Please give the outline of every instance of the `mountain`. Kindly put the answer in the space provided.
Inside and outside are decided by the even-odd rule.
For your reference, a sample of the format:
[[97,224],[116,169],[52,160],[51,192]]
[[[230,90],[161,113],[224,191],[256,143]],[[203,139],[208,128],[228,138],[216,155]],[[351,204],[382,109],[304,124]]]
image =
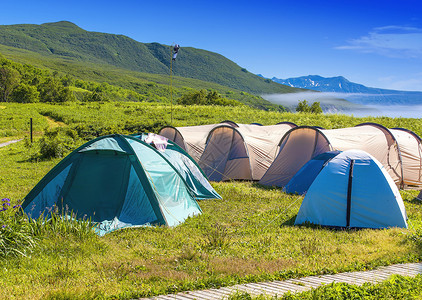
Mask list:
[[351,82],[342,76],[328,78],[315,75],[310,75],[308,76],[284,79],[272,78],[273,81],[288,86],[313,90],[321,92],[342,93],[341,97],[353,102],[361,104],[408,105],[418,105],[422,104],[422,92],[418,92],[402,91],[367,87],[361,84]]
[[[138,72],[168,75],[170,68],[171,46],[155,43],[141,43],[123,35],[119,35],[87,31],[68,21],[37,25],[28,24],[12,25],[0,25],[0,45],[27,50],[47,58],[61,58],[69,62],[88,63],[105,66],[112,66]],[[295,92],[297,89],[276,83],[271,80],[263,78],[249,72],[232,61],[217,53],[185,46],[182,45],[176,61],[172,65],[173,75],[188,78],[192,78],[215,83],[228,87],[257,95],[265,93],[278,93]]]

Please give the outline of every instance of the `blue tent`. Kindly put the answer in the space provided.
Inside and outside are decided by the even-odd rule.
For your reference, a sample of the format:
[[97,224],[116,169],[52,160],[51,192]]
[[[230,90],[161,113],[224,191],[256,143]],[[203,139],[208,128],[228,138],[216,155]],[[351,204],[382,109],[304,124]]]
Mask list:
[[407,228],[405,207],[399,192],[393,180],[380,163],[372,156],[362,150],[350,150],[340,153],[329,161],[312,183],[304,199],[296,218],[295,224],[302,224],[306,222],[325,226],[355,228],[381,228],[398,227]]
[[[212,188],[200,187],[201,176],[191,172],[198,172],[193,165],[191,171],[183,166],[191,164],[188,156],[184,157],[182,151],[179,156],[173,153],[168,155],[173,156],[173,164],[158,150],[139,139],[133,137],[116,134],[95,139],[76,149],[51,170],[34,188],[26,197],[22,207],[25,213],[34,219],[41,216],[48,217],[53,207],[73,213],[78,218],[89,218],[97,224],[97,232],[101,235],[120,228],[153,224],[175,226],[190,216],[201,214],[201,210],[195,199],[221,198]],[[182,161],[176,166],[177,157]]]
[[283,189],[286,193],[297,194],[301,195],[306,193],[312,183],[319,173],[328,162],[334,157],[338,155],[341,151],[329,151],[318,155],[309,161],[297,172]]

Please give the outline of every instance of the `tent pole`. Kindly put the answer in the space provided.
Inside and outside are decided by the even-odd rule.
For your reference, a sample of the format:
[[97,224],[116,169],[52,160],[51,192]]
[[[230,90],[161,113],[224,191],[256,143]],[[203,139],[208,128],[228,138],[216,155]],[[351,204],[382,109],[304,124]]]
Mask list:
[[346,223],[346,227],[349,228],[350,228],[351,209],[352,185],[353,176],[353,172],[354,164],[355,160],[352,159],[350,162],[349,173],[348,185],[347,198],[347,204]]

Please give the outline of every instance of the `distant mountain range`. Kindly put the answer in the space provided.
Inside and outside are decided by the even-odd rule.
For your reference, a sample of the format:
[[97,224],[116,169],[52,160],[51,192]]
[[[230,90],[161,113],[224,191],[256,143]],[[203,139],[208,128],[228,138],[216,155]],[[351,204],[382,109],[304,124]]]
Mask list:
[[352,102],[362,104],[404,105],[422,105],[422,92],[414,91],[416,92],[383,89],[368,87],[361,84],[351,82],[342,76],[328,78],[316,75],[310,75],[308,76],[284,79],[272,78],[273,81],[284,85],[292,87],[312,90],[321,92],[342,93],[336,96],[340,97]]

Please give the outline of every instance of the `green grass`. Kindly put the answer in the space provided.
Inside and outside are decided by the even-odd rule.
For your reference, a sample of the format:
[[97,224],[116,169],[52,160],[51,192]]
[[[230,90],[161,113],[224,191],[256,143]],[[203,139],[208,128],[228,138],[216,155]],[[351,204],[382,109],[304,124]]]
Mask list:
[[[28,257],[9,258],[1,262],[0,283],[5,295],[18,298],[37,299],[67,295],[71,298],[81,294],[87,297],[116,298],[126,299],[193,289],[199,289],[266,280],[279,280],[310,275],[369,269],[382,265],[418,261],[421,257],[421,249],[412,229],[341,231],[292,225],[303,197],[283,194],[280,190],[264,188],[248,182],[213,183],[225,200],[200,201],[203,215],[188,219],[184,224],[173,228],[164,227],[128,229],[114,232],[101,238],[95,236],[81,240],[77,235],[52,232],[40,236],[38,244]],[[29,190],[58,161],[31,162],[27,160],[29,154],[22,142],[0,149],[2,182],[0,194],[10,193],[13,202],[22,198]],[[415,228],[421,228],[420,202],[412,201],[418,192],[407,191],[402,193],[411,224]]]
[[56,105],[39,103],[33,104],[1,103],[0,108],[0,135],[23,135],[29,132],[29,117],[34,118],[35,131],[41,131],[49,125],[45,115],[56,121],[63,122],[70,126],[85,125],[104,130],[105,132],[132,133],[142,129],[156,132],[164,125],[185,126],[216,123],[226,120],[247,124],[257,122],[265,125],[269,125],[284,121],[289,121],[301,125],[318,126],[328,129],[349,127],[366,122],[376,122],[389,128],[396,127],[401,127],[409,129],[422,136],[422,119],[377,117],[357,117],[342,115],[320,115],[301,113],[268,112],[247,107],[199,106],[189,106],[173,105],[173,122],[171,122],[171,108],[170,104],[150,103],[119,102],[101,103],[88,103],[72,102],[61,105]]
[[[336,231],[323,228],[292,225],[303,198],[299,196],[286,195],[277,189],[265,188],[249,182],[212,183],[216,190],[223,196],[223,200],[201,201],[202,215],[189,219],[183,224],[174,228],[159,227],[126,229],[114,232],[103,237],[92,236],[82,239],[75,233],[58,230],[46,231],[37,237],[37,243],[28,257],[11,257],[0,261],[0,285],[3,298],[30,299],[109,298],[127,299],[194,289],[200,289],[267,280],[279,280],[310,275],[369,269],[382,265],[420,261],[422,253],[422,223],[421,202],[414,200],[418,191],[401,191],[409,218],[410,229],[368,230],[348,230]],[[5,103],[0,111],[13,113],[15,122],[11,128],[19,135],[27,134],[25,123],[29,114],[38,120],[37,131],[48,125],[45,115],[70,127],[83,126],[119,132],[132,133],[142,128],[155,128],[170,122],[169,106],[148,103],[109,103],[52,105],[42,104],[15,104]],[[421,135],[421,120],[380,118],[357,118],[342,116],[317,116],[305,114],[278,113],[247,109],[196,106],[192,107],[175,106],[173,124],[177,126],[219,122],[227,118],[240,123],[258,122],[269,125],[282,121],[290,121],[303,125],[317,125],[327,128],[351,126],[368,121],[377,122],[389,127],[406,127]],[[36,148],[23,141],[0,149],[0,195],[16,202],[24,197],[34,186],[61,159],[45,160],[32,160]]]

